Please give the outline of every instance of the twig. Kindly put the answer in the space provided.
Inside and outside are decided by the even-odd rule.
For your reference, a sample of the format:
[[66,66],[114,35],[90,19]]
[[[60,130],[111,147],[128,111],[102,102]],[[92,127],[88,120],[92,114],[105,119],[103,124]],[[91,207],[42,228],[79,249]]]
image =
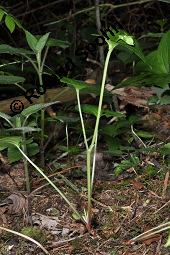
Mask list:
[[156,214],[157,213],[169,204],[170,204],[170,200],[167,202],[161,207],[156,211],[152,214]]
[[[108,7],[112,9],[112,10],[123,7],[131,6],[139,4],[141,4],[149,2],[153,2],[153,0],[140,0],[142,1],[137,1],[130,3],[121,4],[117,5],[110,4],[108,3],[104,4],[100,4],[99,7]],[[80,10],[73,14],[69,16],[69,18],[79,15],[85,12],[89,12],[95,10],[95,6],[93,6],[82,10]],[[66,20],[68,20],[68,14],[67,17],[64,18],[57,21],[51,22],[47,24],[44,24],[44,26],[47,26],[56,24]]]
[[16,14],[17,19],[19,17],[25,16],[29,14],[31,14],[40,10],[45,9],[56,4],[65,1],[63,0],[58,0],[56,1],[55,1],[51,3],[49,3],[45,5],[43,5],[35,9],[30,10],[24,13],[17,15]]

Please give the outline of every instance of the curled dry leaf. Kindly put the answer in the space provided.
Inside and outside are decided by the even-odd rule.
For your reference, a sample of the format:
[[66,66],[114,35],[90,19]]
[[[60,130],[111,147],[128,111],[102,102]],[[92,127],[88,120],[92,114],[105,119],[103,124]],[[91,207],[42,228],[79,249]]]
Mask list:
[[11,214],[20,213],[27,210],[28,206],[28,201],[26,197],[21,194],[17,193],[13,193],[15,194],[11,194],[7,199],[9,202],[8,209],[8,213]]

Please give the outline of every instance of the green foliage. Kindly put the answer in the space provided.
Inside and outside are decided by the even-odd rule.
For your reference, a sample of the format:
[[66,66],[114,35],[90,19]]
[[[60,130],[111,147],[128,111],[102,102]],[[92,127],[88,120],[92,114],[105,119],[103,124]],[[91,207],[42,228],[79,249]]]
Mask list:
[[167,240],[167,241],[165,245],[165,247],[169,247],[170,245],[170,233]]
[[20,28],[22,28],[22,26],[20,22],[13,16],[10,14],[8,14],[6,10],[2,7],[0,7],[0,22],[4,21],[3,20],[4,17],[5,24],[7,28],[8,28],[11,33],[13,33],[13,30],[14,32],[16,26]]
[[45,108],[57,103],[59,103],[59,101],[55,101],[55,102],[40,104],[35,104],[28,107],[22,111],[21,115],[28,118],[30,116],[33,114],[34,114],[43,109],[45,109]]
[[[135,76],[127,79],[121,82],[117,87],[121,87],[130,86],[133,84],[133,86],[154,86],[158,87],[165,88],[168,86],[170,78],[170,31],[165,32],[167,33],[163,33],[157,49],[151,52],[148,55],[144,56],[143,52],[142,55],[136,53],[141,59],[142,60],[138,61],[135,67],[136,73],[138,73],[139,74]],[[136,51],[142,52],[142,51],[138,45],[138,50]],[[169,98],[168,99],[164,99],[165,101],[169,100]]]
[[16,24],[13,17],[9,15],[6,15],[5,19],[5,23],[7,27],[11,33],[15,30],[15,26]]
[[128,169],[132,167],[137,167],[140,161],[138,157],[134,156],[131,156],[130,159],[126,160],[122,160],[120,164],[114,169],[114,172],[115,176],[118,176],[123,172]]
[[42,36],[38,39],[32,34],[30,32],[26,31],[25,34],[26,32],[26,39],[29,46],[35,54],[40,53],[41,53],[41,52],[45,46],[47,42],[49,35],[49,33],[46,33],[46,34]]
[[36,227],[24,227],[23,229],[22,227],[21,233],[34,239],[42,244],[45,244],[47,242],[47,238],[45,234],[42,231],[42,230]]
[[[27,133],[38,132],[42,129],[35,127],[36,122],[32,127],[32,121],[28,123],[28,118],[32,115],[45,108],[53,104],[57,103],[58,102],[53,102],[51,103],[41,104],[37,104],[30,106],[24,110],[19,114],[16,115],[12,117],[8,115],[1,112],[0,113],[0,118],[2,118],[11,126],[5,131],[8,132],[18,133],[20,136],[20,138]],[[9,145],[4,146],[4,143],[1,147],[0,145],[0,151],[6,149],[8,149],[8,153],[7,153],[9,161],[12,163],[17,161],[23,159],[23,155],[19,152],[17,148],[8,144]],[[36,155],[39,151],[39,149],[38,144],[29,139],[25,139],[26,147],[28,155],[28,156],[32,156]]]
[[9,76],[1,75],[0,76],[0,84],[13,84],[23,82],[26,80],[24,79],[26,78],[17,76],[13,76],[7,75]]
[[67,78],[68,77],[63,77],[61,80],[61,82],[68,84],[69,86],[73,86],[75,89],[80,90],[85,89],[83,88],[88,88],[89,85],[87,83],[73,79]]

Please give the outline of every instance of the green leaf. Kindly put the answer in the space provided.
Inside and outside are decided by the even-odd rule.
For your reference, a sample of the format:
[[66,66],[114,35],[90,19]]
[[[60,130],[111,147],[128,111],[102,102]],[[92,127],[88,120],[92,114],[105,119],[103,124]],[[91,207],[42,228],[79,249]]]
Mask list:
[[130,168],[138,165],[140,161],[138,157],[133,156],[128,160],[122,160],[120,164],[114,169],[114,172],[115,176],[119,176],[122,172]]
[[0,54],[6,53],[11,54],[19,55],[19,54],[23,55],[24,54],[34,54],[32,53],[34,52],[30,51],[20,48],[16,48],[12,47],[9,45],[5,44],[1,44],[0,47]]
[[[96,117],[97,117],[98,111],[98,106],[94,105],[86,104],[82,104],[81,107],[82,111],[86,113],[94,115]],[[76,108],[77,109],[78,109],[77,105]]]
[[158,47],[158,51],[159,61],[161,64],[162,69],[164,72],[165,73],[169,73],[170,57],[170,30],[166,32],[163,36]]
[[15,27],[15,23],[13,17],[9,15],[6,15],[5,19],[5,23],[7,27],[10,31],[12,33],[14,31]]
[[21,115],[27,117],[35,113],[36,113],[42,109],[43,109],[57,103],[59,103],[59,101],[56,101],[54,102],[42,104],[36,104],[28,107],[22,111]]
[[25,78],[24,77],[14,76],[0,75],[0,84],[13,84],[21,82],[24,82],[25,80]]
[[7,144],[5,145],[0,144],[0,151],[2,151],[7,148],[8,148],[8,145]]
[[17,18],[13,17],[13,19],[15,23],[18,27],[19,28],[23,29],[24,31],[24,29],[21,23]]
[[62,77],[64,78],[60,79],[60,81],[74,87],[76,89],[80,90],[86,88],[88,88],[89,85],[86,85],[88,84],[82,81],[80,81],[73,79],[68,78],[66,77]]
[[39,128],[35,128],[27,126],[25,127],[19,127],[13,128],[9,128],[8,131],[20,131],[24,133],[35,132],[35,131],[38,132],[42,130]]
[[64,49],[68,48],[70,45],[71,44],[67,41],[64,41],[52,38],[49,38],[47,42],[47,46],[52,47],[57,47],[55,46],[63,48]]
[[170,153],[170,143],[168,143],[164,145],[160,148],[160,151],[162,155],[169,155]]
[[31,32],[26,31],[25,34],[26,32],[26,39],[29,46],[36,54],[36,46],[38,41],[35,36],[30,33]]
[[119,44],[123,46],[131,52],[133,53],[141,59],[145,64],[146,65],[148,65],[146,61],[146,58],[142,51],[142,50],[137,40],[134,39],[134,46],[132,46],[123,42],[119,42]]
[[0,144],[3,144],[4,146],[8,145],[7,146],[10,144],[20,147],[19,146],[22,140],[22,137],[16,136],[11,136],[9,137],[0,138]]
[[81,218],[79,215],[74,212],[73,214],[72,212],[72,215],[73,219],[78,220],[82,219]]
[[9,146],[8,149],[7,155],[10,162],[11,163],[13,163],[19,160],[23,159],[23,156],[17,148],[18,147],[13,146]]
[[41,52],[45,46],[46,44],[50,33],[47,33],[41,37],[38,41],[35,48],[36,52]]
[[54,120],[59,120],[60,122],[64,122],[68,124],[70,123],[74,123],[79,121],[79,118],[74,116],[74,117],[60,116],[56,116],[54,119],[53,117],[52,120],[53,122],[53,118]]
[[11,122],[10,123],[11,116],[8,115],[2,112],[0,112],[0,117],[4,119],[12,126],[13,126]]
[[38,152],[39,154],[39,145],[36,143],[30,143],[32,144],[28,144],[27,147],[27,151],[29,156],[33,156],[37,154]]
[[170,104],[170,96],[166,96],[166,95],[160,98],[160,105],[166,105]]
[[111,117],[125,117],[123,116],[125,115],[120,112],[116,112],[109,110],[105,109],[107,110],[102,110],[102,116]]
[[3,17],[5,13],[3,9],[0,9],[0,22],[1,22]]
[[153,134],[149,133],[150,132],[139,130],[141,131],[137,131],[136,133],[139,137],[146,138],[153,138]]
[[169,247],[170,245],[170,233],[167,240],[167,241],[165,245],[165,247]]
[[131,77],[126,80],[124,80],[115,87],[116,88],[131,86],[133,84],[135,86],[155,86],[163,88],[167,87],[167,84],[169,84],[170,76],[170,74],[157,74],[147,73],[143,73],[137,76]]

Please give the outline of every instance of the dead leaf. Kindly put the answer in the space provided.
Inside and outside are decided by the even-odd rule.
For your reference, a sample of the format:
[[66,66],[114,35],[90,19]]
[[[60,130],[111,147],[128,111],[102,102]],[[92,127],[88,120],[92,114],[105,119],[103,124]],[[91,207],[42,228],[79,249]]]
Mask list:
[[7,199],[12,202],[8,205],[8,213],[10,214],[14,214],[23,212],[27,210],[28,206],[28,201],[26,197],[19,193],[13,193],[15,194],[11,194]]
[[154,235],[154,236],[150,238],[143,241],[144,244],[149,245],[154,242],[158,242],[160,240],[161,236],[162,235]]
[[134,179],[135,180],[131,180],[130,182],[132,185],[136,190],[140,190],[144,188],[144,185],[140,182],[138,180]]

